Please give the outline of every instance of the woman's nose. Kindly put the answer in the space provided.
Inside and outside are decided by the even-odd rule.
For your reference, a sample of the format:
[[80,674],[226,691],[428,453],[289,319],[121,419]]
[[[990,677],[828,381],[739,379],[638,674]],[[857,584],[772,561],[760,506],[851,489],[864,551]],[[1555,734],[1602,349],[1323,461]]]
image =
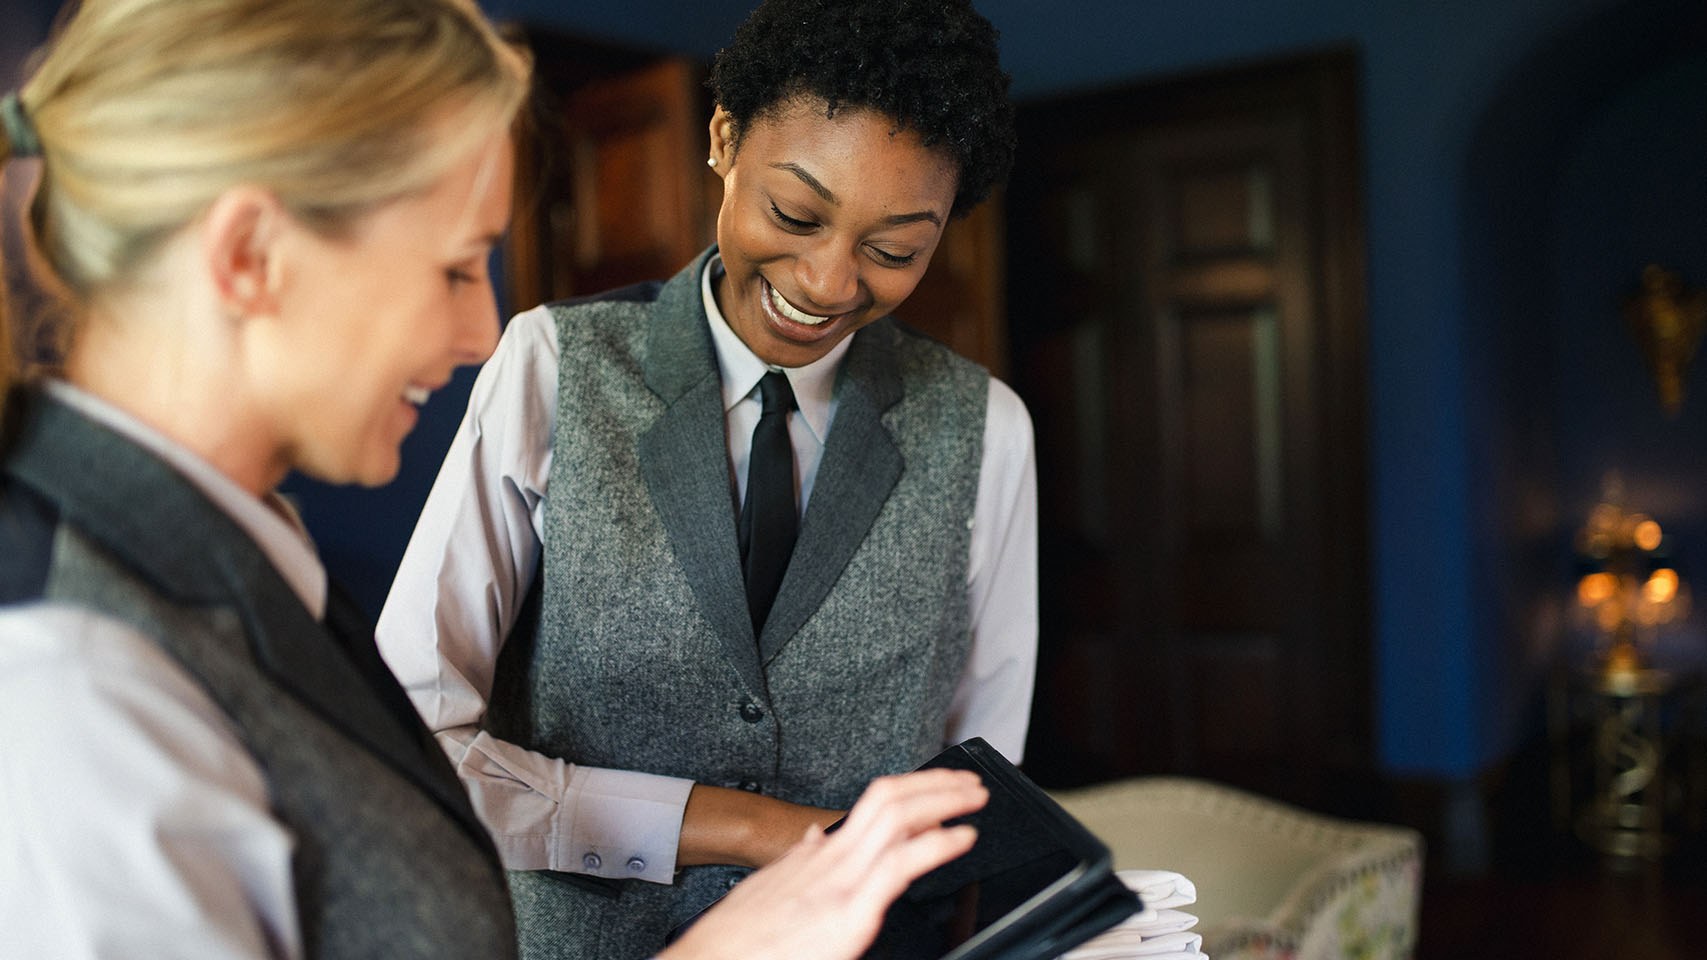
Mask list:
[[495,349],[500,333],[496,300],[489,291],[485,297],[470,298],[475,302],[459,314],[453,346],[458,365],[471,365],[483,363]]
[[812,299],[812,303],[800,305],[804,309],[822,310],[831,314],[842,312],[850,307],[856,296],[858,288],[858,266],[853,252],[840,249],[830,244],[823,244],[797,258],[795,267],[796,279],[803,294]]

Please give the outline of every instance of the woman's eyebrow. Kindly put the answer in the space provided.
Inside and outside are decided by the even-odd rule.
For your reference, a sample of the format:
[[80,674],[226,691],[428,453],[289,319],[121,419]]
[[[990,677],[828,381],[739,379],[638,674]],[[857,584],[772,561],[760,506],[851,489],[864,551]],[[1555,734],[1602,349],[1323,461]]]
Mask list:
[[[794,175],[804,184],[828,203],[839,206],[839,201],[833,192],[826,187],[811,174],[794,162],[780,162],[771,164],[772,168],[786,171]],[[936,212],[928,210],[892,215],[884,218],[884,224],[896,226],[917,222],[929,222],[939,227],[942,227],[942,219]]]
[[891,215],[883,219],[886,225],[896,226],[919,222],[929,222],[939,227],[943,226],[941,219],[934,211],[924,210],[910,213]]
[[834,194],[811,174],[794,162],[780,162],[771,164],[773,168],[783,170],[791,173],[822,198],[833,205],[839,205],[839,201]]

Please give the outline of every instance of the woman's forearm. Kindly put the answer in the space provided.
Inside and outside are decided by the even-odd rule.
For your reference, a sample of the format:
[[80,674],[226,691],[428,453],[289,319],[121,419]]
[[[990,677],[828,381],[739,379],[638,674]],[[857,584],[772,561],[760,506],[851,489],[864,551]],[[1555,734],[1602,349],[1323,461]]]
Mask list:
[[678,867],[712,864],[727,864],[757,868],[771,863],[796,843],[809,827],[822,829],[841,817],[842,811],[803,806],[748,791],[697,784],[693,788],[684,811],[677,857]]

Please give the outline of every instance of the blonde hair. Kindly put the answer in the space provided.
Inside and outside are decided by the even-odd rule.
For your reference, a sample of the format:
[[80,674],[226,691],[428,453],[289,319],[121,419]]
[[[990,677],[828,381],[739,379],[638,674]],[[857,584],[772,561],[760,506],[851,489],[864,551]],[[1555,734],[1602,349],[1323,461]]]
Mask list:
[[[500,39],[471,0],[85,0],[60,26],[39,66],[18,97],[40,143],[43,168],[25,229],[36,269],[48,271],[47,281],[80,304],[121,283],[169,236],[199,215],[222,192],[241,183],[266,187],[297,217],[327,232],[338,231],[366,210],[427,187],[470,148],[511,124],[527,94],[529,66],[524,54]],[[0,299],[0,388],[13,383],[19,372],[4,304]],[[0,135],[0,169],[16,147]]]

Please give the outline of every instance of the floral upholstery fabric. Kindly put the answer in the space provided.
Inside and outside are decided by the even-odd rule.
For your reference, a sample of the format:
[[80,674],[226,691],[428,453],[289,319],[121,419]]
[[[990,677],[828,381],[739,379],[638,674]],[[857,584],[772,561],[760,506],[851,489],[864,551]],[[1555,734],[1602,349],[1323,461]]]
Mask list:
[[1219,784],[1192,778],[1139,778],[1054,794],[1064,807],[1111,847],[1117,869],[1140,867],[1178,871],[1195,882],[1202,952],[1215,960],[1396,960],[1411,956],[1416,942],[1422,851],[1420,835],[1403,827],[1326,817]]

